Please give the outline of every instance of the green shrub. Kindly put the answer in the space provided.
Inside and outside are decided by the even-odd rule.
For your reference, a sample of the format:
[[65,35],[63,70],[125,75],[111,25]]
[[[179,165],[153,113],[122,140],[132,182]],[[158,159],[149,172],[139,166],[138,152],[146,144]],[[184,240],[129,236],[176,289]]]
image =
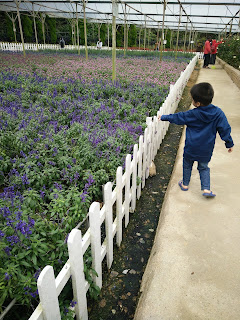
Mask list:
[[240,41],[238,36],[234,36],[234,37],[229,38],[223,43],[219,45],[218,50],[218,54],[219,58],[220,58],[232,66],[237,69],[240,69]]

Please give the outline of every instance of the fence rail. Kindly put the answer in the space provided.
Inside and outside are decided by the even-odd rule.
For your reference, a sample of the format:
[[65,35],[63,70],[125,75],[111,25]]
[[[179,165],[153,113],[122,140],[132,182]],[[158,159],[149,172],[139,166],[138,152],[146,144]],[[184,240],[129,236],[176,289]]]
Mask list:
[[[139,143],[134,145],[133,154],[127,154],[125,162],[125,173],[122,167],[118,167],[116,173],[116,187],[112,190],[113,186],[113,182],[108,182],[104,187],[104,204],[100,210],[100,203],[96,202],[92,203],[89,210],[89,228],[82,237],[81,230],[73,229],[70,234],[67,242],[68,246],[69,259],[55,279],[53,266],[46,266],[42,271],[38,279],[37,283],[40,299],[40,303],[28,320],[56,320],[61,319],[58,298],[59,295],[70,278],[72,278],[73,298],[77,303],[73,309],[77,319],[88,320],[87,301],[87,293],[89,285],[85,278],[84,274],[83,261],[84,254],[89,247],[91,248],[92,264],[93,269],[98,273],[93,279],[97,286],[102,287],[102,261],[106,258],[108,268],[111,267],[113,260],[113,248],[114,240],[119,247],[122,240],[122,223],[124,219],[125,228],[128,225],[130,212],[134,212],[136,205],[136,200],[140,198],[142,189],[145,185],[145,181],[149,175],[149,169],[151,162],[154,158],[168,129],[169,123],[156,120],[158,116],[164,114],[174,113],[181,97],[183,91],[196,63],[198,56],[196,55],[192,60],[175,84],[170,86],[170,92],[156,116],[146,119],[147,125],[144,135],[139,137]],[[101,240],[101,225],[105,223],[105,238],[103,244]]]
[[[25,50],[29,50],[33,51],[44,50],[48,49],[49,50],[64,50],[64,49],[69,50],[78,50],[78,46],[74,45],[65,45],[63,49],[57,44],[43,44],[29,43],[25,43],[24,46]],[[23,48],[22,43],[1,42],[0,42],[0,51],[7,51],[18,52],[23,51]],[[203,52],[190,52],[197,55],[198,59],[203,59]],[[86,48],[91,49],[96,49],[96,46],[89,46]],[[84,49],[85,51],[85,46],[79,46],[80,50]],[[190,53],[186,51],[179,51],[180,55],[182,53]],[[107,47],[102,47],[103,51],[104,50],[110,49]],[[136,51],[143,51],[141,50],[133,50]],[[129,51],[133,51],[130,48]],[[118,49],[121,50],[123,49]],[[168,52],[170,51],[165,51]]]

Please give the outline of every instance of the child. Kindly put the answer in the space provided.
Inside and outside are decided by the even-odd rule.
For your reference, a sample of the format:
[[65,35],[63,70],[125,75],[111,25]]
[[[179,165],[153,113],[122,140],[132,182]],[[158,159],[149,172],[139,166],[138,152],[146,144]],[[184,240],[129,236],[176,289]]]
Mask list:
[[190,92],[193,100],[193,105],[197,108],[184,112],[180,112],[175,114],[163,115],[158,120],[166,121],[180,125],[186,125],[186,137],[183,158],[183,179],[178,183],[182,191],[187,191],[190,181],[192,168],[194,161],[198,161],[198,170],[200,175],[202,195],[208,198],[212,198],[216,196],[210,189],[210,171],[208,164],[211,159],[214,147],[217,131],[224,142],[228,152],[231,152],[234,145],[231,135],[231,128],[223,111],[219,108],[211,104],[214,94],[212,86],[208,83],[198,83],[192,87]]

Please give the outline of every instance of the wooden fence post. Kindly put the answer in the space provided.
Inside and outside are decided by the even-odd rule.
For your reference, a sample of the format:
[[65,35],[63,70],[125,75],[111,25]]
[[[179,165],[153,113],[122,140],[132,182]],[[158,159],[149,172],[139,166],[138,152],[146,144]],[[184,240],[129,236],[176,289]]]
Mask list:
[[112,183],[108,181],[104,187],[104,194],[105,214],[105,220],[106,234],[107,244],[106,242],[107,252],[107,264],[108,268],[110,268],[112,264],[113,258],[113,225],[112,206]]
[[38,290],[41,304],[42,305],[43,313],[44,320],[61,320],[60,310],[59,306],[57,293],[56,289],[54,273],[53,268],[52,266],[46,266],[41,272],[37,281]]
[[145,128],[144,134],[143,147],[143,162],[142,179],[142,188],[144,188],[145,184],[146,174],[147,158],[147,142],[148,132],[148,128]]
[[88,318],[87,302],[85,288],[85,287],[84,264],[83,260],[82,241],[81,231],[77,229],[73,229],[69,235],[68,240],[68,248],[70,265],[71,271],[73,291],[74,301],[76,302],[75,311],[77,320],[87,320]]
[[101,289],[102,285],[102,269],[101,248],[101,232],[100,211],[100,203],[98,202],[93,202],[90,207],[89,211],[90,233],[91,245],[91,249],[93,261],[92,268],[97,272],[98,276],[94,277],[94,281]]

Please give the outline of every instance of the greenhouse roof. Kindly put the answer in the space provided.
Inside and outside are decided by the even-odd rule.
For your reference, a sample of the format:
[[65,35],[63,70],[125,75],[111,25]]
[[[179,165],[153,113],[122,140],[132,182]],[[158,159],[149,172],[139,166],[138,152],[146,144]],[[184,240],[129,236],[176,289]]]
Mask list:
[[[191,28],[195,31],[212,33],[229,32],[235,33],[240,31],[240,1],[231,0],[215,1],[204,0],[200,1],[188,0],[171,0],[167,2],[164,23],[165,27],[174,30],[178,29],[179,17],[181,14],[180,30],[185,30],[186,26],[190,29]],[[142,1],[138,0],[122,0],[117,2],[118,4],[117,24],[123,24],[125,16],[129,24],[134,24],[140,26],[145,26],[148,28],[157,28],[162,26],[164,2],[163,0],[146,0]],[[47,0],[43,1],[33,0],[29,1],[25,0],[18,1],[20,13],[31,13],[32,11],[44,13],[52,17],[63,17],[72,19],[76,17],[76,8],[78,13],[78,18],[83,18],[83,2],[76,0]],[[86,3],[86,15],[87,19],[93,22],[106,23],[111,23],[112,19],[112,0],[88,0]],[[0,11],[11,12],[16,13],[17,9],[16,1],[12,0],[0,1]]]

